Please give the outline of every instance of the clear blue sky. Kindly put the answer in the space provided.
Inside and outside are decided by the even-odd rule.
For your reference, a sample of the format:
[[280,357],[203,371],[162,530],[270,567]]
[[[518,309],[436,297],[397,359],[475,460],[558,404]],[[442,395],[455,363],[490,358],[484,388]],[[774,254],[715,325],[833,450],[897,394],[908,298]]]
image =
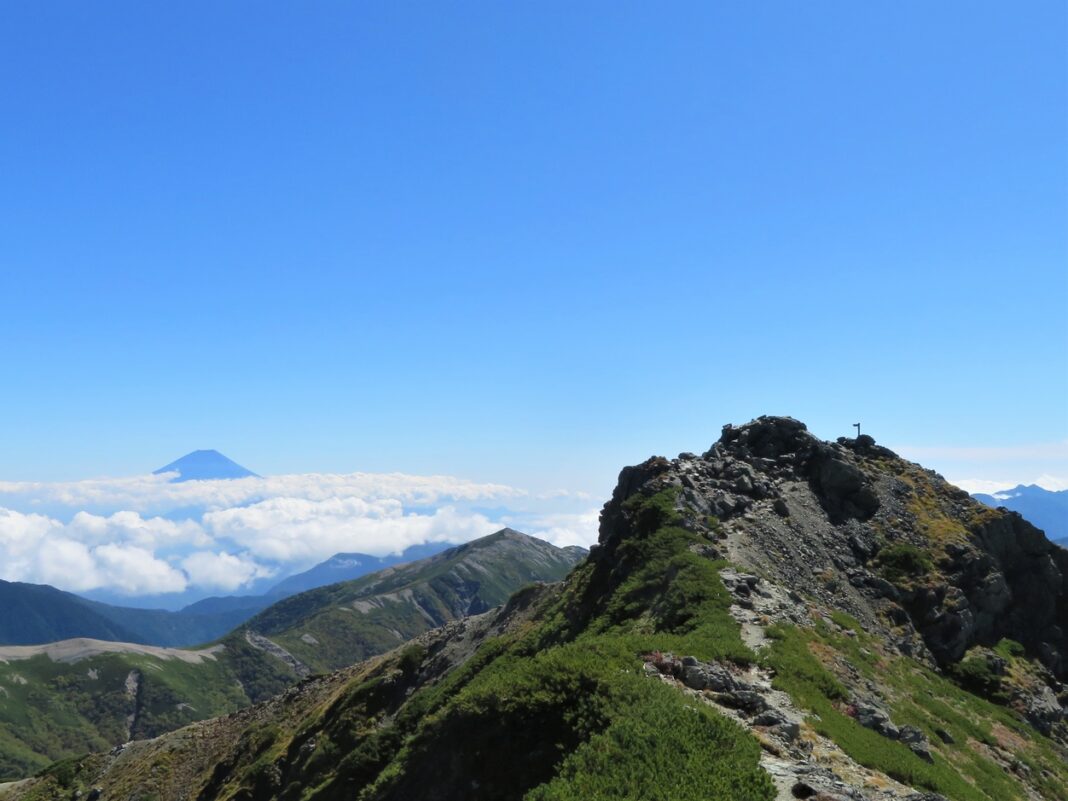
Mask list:
[[792,414],[826,437],[848,434],[855,420],[890,446],[1025,448],[1068,440],[1068,324],[1066,8],[1063,2],[554,3],[5,2],[0,11],[0,340],[2,347],[0,478],[48,480],[145,472],[195,448],[217,448],[260,473],[367,470],[447,473],[520,485],[608,491],[620,466],[652,454],[705,449],[723,425],[767,413]]

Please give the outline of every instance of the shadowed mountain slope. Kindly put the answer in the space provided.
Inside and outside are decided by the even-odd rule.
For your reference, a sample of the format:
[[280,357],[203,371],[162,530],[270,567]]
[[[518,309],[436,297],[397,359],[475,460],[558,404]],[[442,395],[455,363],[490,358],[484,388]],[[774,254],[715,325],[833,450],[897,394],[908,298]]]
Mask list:
[[247,599],[210,599],[177,612],[110,605],[86,599],[50,586],[0,581],[0,607],[5,612],[0,618],[0,645],[21,645],[42,644],[64,639],[79,637],[171,647],[189,646],[214,639],[228,632],[271,602],[268,598],[255,597]]

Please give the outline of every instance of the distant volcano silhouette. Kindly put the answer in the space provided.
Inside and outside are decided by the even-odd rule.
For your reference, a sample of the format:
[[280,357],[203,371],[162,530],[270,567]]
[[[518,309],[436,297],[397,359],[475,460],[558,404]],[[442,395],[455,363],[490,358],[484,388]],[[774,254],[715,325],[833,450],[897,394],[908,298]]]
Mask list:
[[215,450],[196,450],[157,470],[152,474],[159,474],[176,472],[180,475],[172,481],[231,479],[247,477],[258,477],[257,475]]

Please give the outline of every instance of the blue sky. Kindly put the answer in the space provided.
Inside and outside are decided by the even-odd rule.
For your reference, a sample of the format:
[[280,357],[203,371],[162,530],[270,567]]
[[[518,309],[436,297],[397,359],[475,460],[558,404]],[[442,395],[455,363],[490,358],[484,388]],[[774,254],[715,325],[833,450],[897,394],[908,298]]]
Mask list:
[[261,474],[388,471],[448,474],[542,491],[556,487],[607,495],[621,466],[651,454],[707,449],[723,425],[767,413],[792,414],[826,438],[847,434],[857,419],[878,439],[956,477],[994,480],[1068,475],[1068,292],[1065,7],[1063,3],[670,3],[38,3],[0,5],[0,203],[1,479],[53,481],[144,473],[194,448],[216,448]]

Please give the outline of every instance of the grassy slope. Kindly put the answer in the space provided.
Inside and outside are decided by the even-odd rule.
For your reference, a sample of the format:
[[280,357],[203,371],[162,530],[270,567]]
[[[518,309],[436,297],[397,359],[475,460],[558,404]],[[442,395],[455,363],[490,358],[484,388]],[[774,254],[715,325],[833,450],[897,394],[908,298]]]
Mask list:
[[[722,565],[694,553],[701,537],[676,526],[673,491],[628,501],[635,530],[620,541],[610,558],[588,562],[573,572],[558,600],[540,611],[538,624],[485,645],[471,662],[439,684],[416,691],[386,728],[379,723],[391,710],[384,684],[399,695],[415,684],[413,666],[353,687],[330,709],[216,789],[220,798],[382,801],[405,798],[604,799],[771,798],[771,785],[757,767],[758,746],[749,734],[684,695],[641,675],[639,655],[658,649],[744,663],[756,658],[744,645],[727,610],[729,601],[716,574]],[[778,672],[777,683],[813,714],[814,725],[860,762],[918,786],[937,790],[955,801],[986,801],[1024,797],[1021,784],[976,747],[1006,729],[1025,743],[1018,753],[1048,798],[1065,797],[1066,768],[1047,740],[1019,720],[905,657],[889,657],[862,635],[846,636],[817,625],[810,629],[780,628],[766,662]],[[845,689],[820,659],[836,654],[885,681],[895,701],[894,716],[922,728],[932,740],[936,762],[931,766],[904,747],[859,726],[843,709]],[[268,770],[286,777],[274,787],[263,782]],[[934,730],[949,732],[957,743],[943,745]],[[315,745],[306,759],[291,759],[313,741]],[[418,664],[419,654],[408,654],[408,663]]]
[[[55,662],[43,655],[0,665],[0,776],[21,776],[50,763],[53,759],[91,750],[107,749],[130,738],[154,736],[202,718],[227,712],[249,703],[225,664],[208,659],[198,665],[144,655],[115,653],[96,656],[72,664]],[[130,697],[125,683],[132,670],[142,675],[140,697]],[[129,716],[135,712],[132,733],[129,729]]]
[[574,565],[577,556],[523,535],[500,532],[420,561],[354,580],[312,590],[279,602],[247,622],[248,627],[271,638],[314,670],[326,671],[343,667],[390,649],[429,630],[462,616],[481,612],[505,602],[514,590],[533,581],[555,581],[564,577]]
[[[1006,710],[969,692],[913,660],[886,652],[879,641],[865,634],[859,625],[844,615],[836,615],[837,630],[819,621],[810,630],[784,625],[771,630],[775,641],[766,661],[777,673],[775,686],[788,692],[802,708],[812,713],[810,721],[817,731],[833,740],[859,763],[881,771],[905,783],[932,790],[959,801],[988,801],[1026,798],[1021,784],[992,761],[992,749],[1007,753],[1020,762],[1047,798],[1068,798],[1068,765],[1049,740]],[[917,726],[928,736],[933,752],[933,765],[918,758],[907,747],[860,726],[848,713],[848,693],[832,669],[837,665],[858,670],[862,676],[878,683],[891,701],[890,711],[897,724]],[[948,733],[952,742],[944,741],[938,732]]]
[[[224,714],[280,693],[299,679],[287,665],[248,644],[241,630],[223,640],[226,649],[198,664],[131,654],[106,654],[72,663],[53,663],[47,656],[0,664],[0,778],[25,776],[55,760],[94,750],[105,750],[127,739],[127,716],[137,709],[133,738],[152,737],[195,721]],[[258,618],[273,637],[280,620],[295,628],[279,630],[278,641],[320,671],[347,665],[394,647],[401,641],[386,628],[399,628],[407,639],[436,625],[408,603],[387,603],[380,614],[364,616],[354,612],[339,612],[335,606],[366,595],[377,583],[390,592],[414,588],[423,607],[434,611],[442,622],[457,618],[455,574],[471,573],[465,589],[479,611],[501,603],[515,590],[534,579],[549,581],[563,577],[576,557],[527,537],[517,543],[490,536],[428,560],[391,570],[385,580],[372,576],[290,597]],[[142,673],[141,694],[134,700],[126,694],[125,680],[133,669]],[[311,647],[299,637],[313,632],[319,644]],[[478,572],[467,568],[476,558],[484,568]]]
[[[511,605],[539,604],[534,620],[484,642],[469,661],[432,684],[421,679],[434,659],[419,645],[410,645],[340,692],[330,703],[307,709],[303,719],[288,727],[248,726],[245,740],[201,779],[200,799],[437,799],[641,799],[645,801],[721,798],[736,801],[766,801],[774,795],[769,778],[758,768],[759,745],[749,734],[708,707],[643,674],[641,655],[661,648],[744,663],[753,659],[728,612],[729,599],[717,575],[721,566],[689,550],[701,537],[676,527],[672,496],[664,494],[633,505],[640,526],[611,560],[588,562],[573,572],[563,588],[547,595],[533,588],[516,594]],[[47,798],[82,786],[86,780],[76,773],[60,788],[59,778],[37,786],[32,797]],[[126,773],[113,779],[125,796],[144,782]]]

